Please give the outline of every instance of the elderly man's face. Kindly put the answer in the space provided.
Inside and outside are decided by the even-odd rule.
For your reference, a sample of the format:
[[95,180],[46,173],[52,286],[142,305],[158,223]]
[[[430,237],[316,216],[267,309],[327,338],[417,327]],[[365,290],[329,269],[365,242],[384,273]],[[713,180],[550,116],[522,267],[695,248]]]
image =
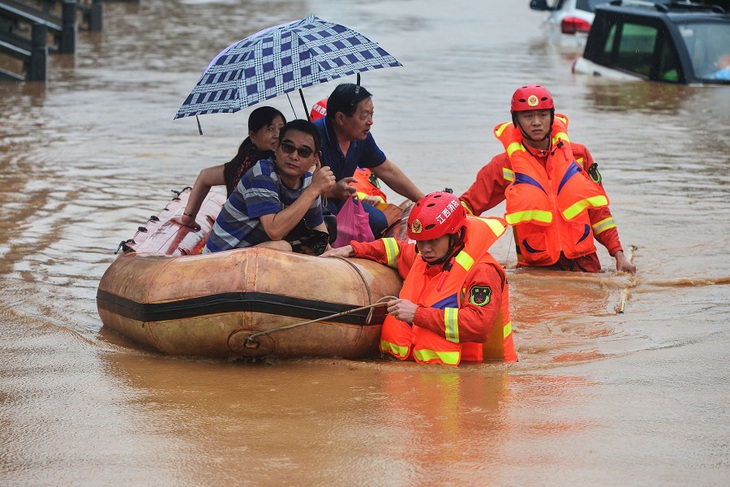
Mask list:
[[348,138],[353,141],[360,140],[365,140],[373,123],[374,106],[371,98],[367,98],[360,101],[357,106],[355,113],[350,117],[346,117],[341,112],[337,114],[342,133]]

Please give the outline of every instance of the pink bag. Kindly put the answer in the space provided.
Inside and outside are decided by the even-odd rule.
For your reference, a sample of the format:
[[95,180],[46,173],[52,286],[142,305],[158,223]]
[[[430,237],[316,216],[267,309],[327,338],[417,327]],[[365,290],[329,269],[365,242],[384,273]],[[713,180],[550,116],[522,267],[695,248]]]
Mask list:
[[349,197],[337,215],[337,236],[335,241],[332,245],[333,248],[342,247],[348,245],[353,240],[360,242],[369,242],[375,240],[374,236],[369,224],[369,216],[362,206],[360,200],[354,197]]

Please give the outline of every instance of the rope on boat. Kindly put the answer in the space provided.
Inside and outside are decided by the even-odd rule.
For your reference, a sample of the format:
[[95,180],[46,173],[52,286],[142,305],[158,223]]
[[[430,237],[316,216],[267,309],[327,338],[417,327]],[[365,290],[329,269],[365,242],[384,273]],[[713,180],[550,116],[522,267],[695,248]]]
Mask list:
[[245,347],[250,348],[257,348],[260,344],[254,340],[256,337],[279,331],[295,328],[301,326],[331,319],[367,309],[371,310],[371,312],[368,316],[368,322],[371,316],[372,311],[375,307],[388,305],[384,300],[398,299],[394,296],[389,295],[382,297],[372,304],[359,307],[348,310],[316,319],[282,326],[254,333],[247,337],[245,344]]
[[510,240],[507,247],[507,254],[505,259],[504,268],[507,269],[508,267],[509,258],[513,240],[514,236],[514,231],[513,231],[511,232],[510,233]]

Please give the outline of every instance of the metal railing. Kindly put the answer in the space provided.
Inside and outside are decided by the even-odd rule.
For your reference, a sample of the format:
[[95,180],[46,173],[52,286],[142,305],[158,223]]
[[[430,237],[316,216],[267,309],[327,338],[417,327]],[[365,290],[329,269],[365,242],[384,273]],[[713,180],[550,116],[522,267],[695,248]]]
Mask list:
[[0,0],[0,54],[22,61],[22,73],[14,73],[0,68],[0,80],[25,81],[46,81],[47,75],[48,55],[57,53],[64,54],[74,54],[76,49],[78,16],[89,31],[101,31],[103,27],[103,0]]

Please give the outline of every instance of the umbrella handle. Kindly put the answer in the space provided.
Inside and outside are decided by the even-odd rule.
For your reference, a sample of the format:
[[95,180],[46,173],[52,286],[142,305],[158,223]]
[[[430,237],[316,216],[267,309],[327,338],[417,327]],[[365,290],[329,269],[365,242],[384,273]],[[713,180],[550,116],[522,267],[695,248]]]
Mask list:
[[303,91],[300,87],[299,91],[300,95],[303,105],[305,114],[307,118],[307,120],[311,122],[311,119],[309,111],[307,107],[303,93]]

